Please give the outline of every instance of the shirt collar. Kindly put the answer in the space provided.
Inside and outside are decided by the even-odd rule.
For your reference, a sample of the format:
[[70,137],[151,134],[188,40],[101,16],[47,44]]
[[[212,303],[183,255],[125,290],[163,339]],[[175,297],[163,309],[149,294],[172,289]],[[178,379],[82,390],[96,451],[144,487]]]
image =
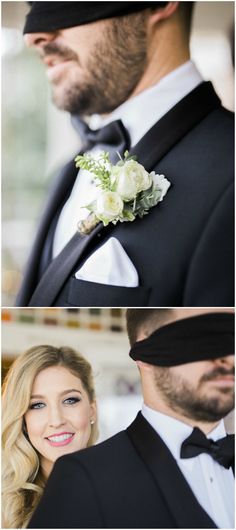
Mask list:
[[[191,433],[193,429],[191,426],[183,422],[165,414],[159,412],[143,404],[142,409],[142,413],[144,417],[161,437],[169,449],[176,460],[180,459],[180,452],[181,446],[183,442]],[[207,435],[207,438],[211,438],[215,441],[225,436],[226,433],[223,420],[221,420],[217,426]]]
[[[103,126],[114,120],[121,120],[129,133],[131,140],[131,146],[137,145],[137,143],[156,122],[184,97],[198,85],[203,81],[201,76],[196,67],[192,61],[188,61],[164,77],[155,85],[142,92],[136,96],[129,99],[121,105],[105,118],[98,115],[93,115],[90,119],[90,128],[95,129]],[[140,120],[140,107],[142,110],[142,116],[145,116],[145,119]]]

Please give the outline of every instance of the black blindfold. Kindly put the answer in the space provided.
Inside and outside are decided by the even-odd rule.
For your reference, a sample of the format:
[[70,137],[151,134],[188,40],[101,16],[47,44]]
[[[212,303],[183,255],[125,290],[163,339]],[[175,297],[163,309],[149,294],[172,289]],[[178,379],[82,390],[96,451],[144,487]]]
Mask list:
[[90,23],[103,19],[122,16],[153,7],[163,7],[169,2],[94,2],[90,1],[86,2],[80,2],[54,1],[50,2],[44,1],[37,1],[35,2],[29,2],[31,9],[26,18],[26,22],[24,28],[23,33],[47,32],[53,32],[53,31]]
[[130,351],[130,357],[135,360],[139,360],[153,365],[162,366],[172,366],[199,361],[213,359],[227,356],[234,354],[234,313],[208,313],[175,321],[160,328],[153,333],[146,339],[136,342]]

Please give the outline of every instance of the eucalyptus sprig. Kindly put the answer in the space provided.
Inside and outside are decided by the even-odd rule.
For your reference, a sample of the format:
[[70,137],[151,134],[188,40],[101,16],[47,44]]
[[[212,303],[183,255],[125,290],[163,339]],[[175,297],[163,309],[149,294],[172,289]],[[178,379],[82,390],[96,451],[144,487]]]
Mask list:
[[111,172],[111,166],[109,158],[109,152],[102,152],[96,159],[90,153],[86,153],[83,155],[78,155],[75,159],[76,167],[80,167],[81,169],[86,170],[93,174],[97,183],[97,186],[104,190],[110,190],[111,184],[110,180]]

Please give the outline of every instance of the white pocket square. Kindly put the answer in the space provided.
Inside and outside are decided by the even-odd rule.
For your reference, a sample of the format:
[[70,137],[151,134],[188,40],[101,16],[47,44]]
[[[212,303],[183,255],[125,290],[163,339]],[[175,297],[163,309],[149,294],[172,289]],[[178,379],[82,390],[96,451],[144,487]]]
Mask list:
[[89,257],[81,268],[75,274],[76,279],[110,285],[129,287],[137,287],[139,284],[137,272],[133,264],[120,243],[116,238],[112,237]]

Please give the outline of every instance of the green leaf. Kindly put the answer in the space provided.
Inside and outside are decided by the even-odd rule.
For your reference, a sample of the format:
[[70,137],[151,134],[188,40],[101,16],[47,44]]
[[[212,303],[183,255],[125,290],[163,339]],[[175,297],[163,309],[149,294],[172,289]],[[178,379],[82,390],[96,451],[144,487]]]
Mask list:
[[94,201],[89,204],[82,207],[85,208],[89,210],[90,212],[94,212],[95,210],[96,205],[96,201]]
[[129,160],[135,160],[136,162],[137,158],[137,155],[133,155],[131,156],[130,157],[129,152],[127,149],[124,153],[124,160],[125,162]]
[[125,220],[132,221],[135,219],[135,216],[133,212],[132,211],[132,210],[124,208],[123,213],[122,211],[122,216],[123,216]]
[[96,160],[90,153],[86,153],[83,155],[79,155],[75,158],[76,166],[88,171],[93,174],[95,178],[96,184],[99,187],[104,190],[110,190],[111,184],[110,178],[111,170],[111,164],[109,158],[109,152],[102,152]]

